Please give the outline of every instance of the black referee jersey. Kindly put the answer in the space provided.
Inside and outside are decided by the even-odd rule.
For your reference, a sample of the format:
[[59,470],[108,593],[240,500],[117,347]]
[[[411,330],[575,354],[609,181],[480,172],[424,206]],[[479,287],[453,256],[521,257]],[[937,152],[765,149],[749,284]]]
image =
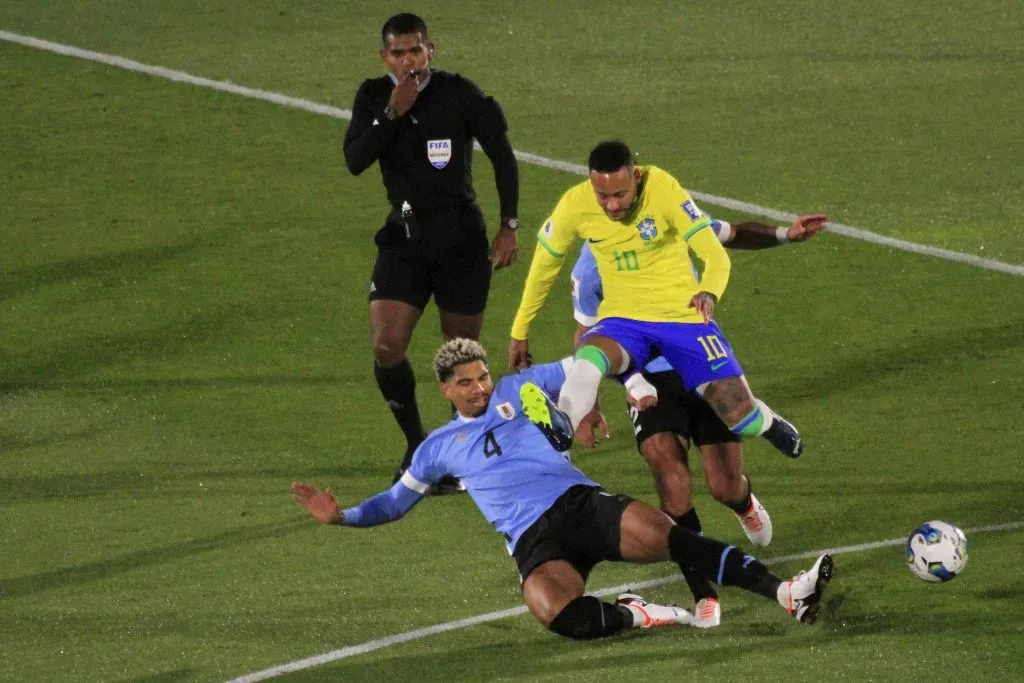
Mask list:
[[477,139],[494,166],[502,217],[517,217],[518,173],[515,157],[507,136],[507,121],[499,104],[465,77],[432,69],[410,112],[393,120],[386,118],[385,109],[395,84],[391,75],[364,81],[357,92],[353,107],[353,117],[345,136],[344,151],[347,167],[357,176],[378,160],[389,202],[396,208],[408,201],[415,213],[422,215],[441,209],[466,205],[476,201],[471,172],[473,141]]

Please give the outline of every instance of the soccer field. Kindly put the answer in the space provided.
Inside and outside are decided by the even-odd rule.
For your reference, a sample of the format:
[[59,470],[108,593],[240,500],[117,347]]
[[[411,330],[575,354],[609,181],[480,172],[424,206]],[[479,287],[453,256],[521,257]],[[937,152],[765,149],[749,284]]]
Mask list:
[[[1020,454],[1024,384],[1024,144],[1019,121],[1024,105],[1024,19],[1017,2],[632,4],[593,2],[442,3],[98,2],[45,4],[11,0],[1,12],[0,87],[0,508],[0,681],[225,681],[299,662],[284,681],[695,680],[1024,680],[1024,472]],[[378,171],[351,178],[340,154],[347,110],[360,80],[383,73],[376,56],[380,25],[391,13],[412,10],[428,19],[437,48],[436,66],[467,75],[503,103],[516,150],[578,165],[598,139],[621,136],[648,162],[672,171],[689,190],[784,213],[827,212],[835,222],[918,245],[1005,264],[996,269],[827,233],[810,242],[757,253],[733,251],[733,278],[717,314],[757,393],[801,427],[808,452],[791,462],[760,441],[747,446],[747,470],[775,525],[775,541],[757,554],[785,576],[808,566],[817,550],[844,548],[819,624],[802,628],[776,607],[726,587],[721,628],[660,630],[583,643],[559,639],[522,612],[515,564],[467,496],[428,498],[402,522],[369,530],[318,528],[289,498],[294,478],[332,488],[346,505],[386,487],[405,444],[373,382],[365,295],[385,200]],[[495,276],[482,339],[502,371],[508,334],[534,244],[532,233],[578,175],[521,161],[521,258]],[[955,582],[929,586],[907,572],[896,540],[929,518],[947,520],[969,531],[970,562]],[[606,488],[656,500],[615,386],[603,392],[612,438],[574,461]],[[21,35],[326,105],[319,113],[13,42]],[[649,583],[648,598],[690,604],[672,566],[604,565],[591,576],[590,590]],[[449,419],[449,405],[434,390],[429,361],[442,338],[431,305],[411,345],[424,419],[432,427]],[[567,355],[574,326],[565,273],[530,338],[538,359]],[[707,534],[745,545],[739,524],[697,484],[696,500]],[[498,200],[486,156],[476,156],[475,186],[493,232]],[[732,221],[752,216],[702,200],[706,212]]]

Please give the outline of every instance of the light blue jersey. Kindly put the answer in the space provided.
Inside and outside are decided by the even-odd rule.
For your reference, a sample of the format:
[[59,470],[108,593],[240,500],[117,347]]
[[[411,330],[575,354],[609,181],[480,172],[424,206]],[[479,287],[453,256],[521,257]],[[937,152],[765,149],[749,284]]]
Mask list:
[[[598,308],[603,298],[603,290],[596,260],[588,244],[584,242],[579,256],[571,274],[574,317],[578,323],[587,327],[591,327],[598,323]],[[650,361],[643,369],[650,373],[669,371],[674,369],[663,356],[658,356]],[[729,224],[712,218],[712,228],[719,239],[723,240],[729,233]],[[699,275],[695,272],[695,277],[699,282]]]
[[485,414],[471,419],[458,415],[448,424],[432,432],[414,454],[411,465],[400,482],[422,494],[432,484],[449,474],[461,480],[482,514],[504,537],[511,553],[520,536],[570,487],[580,484],[598,486],[570,463],[567,455],[554,450],[543,435],[523,413],[519,392],[524,382],[533,382],[555,399],[565,379],[566,373],[562,362],[538,365],[501,379],[496,383]]

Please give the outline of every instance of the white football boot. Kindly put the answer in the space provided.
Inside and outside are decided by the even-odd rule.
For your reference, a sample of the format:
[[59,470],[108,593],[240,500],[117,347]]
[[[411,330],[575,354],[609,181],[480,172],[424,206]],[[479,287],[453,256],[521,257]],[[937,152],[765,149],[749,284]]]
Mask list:
[[711,628],[720,625],[721,621],[721,611],[719,601],[714,598],[704,598],[697,602],[694,612],[693,626],[699,628]]
[[754,495],[751,492],[750,497],[751,504],[746,513],[736,515],[748,539],[753,545],[763,547],[768,546],[772,539],[773,529],[771,520],[767,512]]
[[684,609],[676,606],[667,606],[650,603],[640,596],[632,593],[624,593],[619,595],[616,601],[616,605],[626,607],[634,616],[633,628],[649,628],[673,625],[689,625],[693,623],[694,619],[693,615]]
[[779,587],[777,593],[777,599],[780,605],[784,608],[801,623],[808,624],[813,624],[819,613],[822,595],[826,586],[833,576],[834,570],[834,563],[830,554],[820,556],[810,570],[802,571],[790,581],[784,581]]

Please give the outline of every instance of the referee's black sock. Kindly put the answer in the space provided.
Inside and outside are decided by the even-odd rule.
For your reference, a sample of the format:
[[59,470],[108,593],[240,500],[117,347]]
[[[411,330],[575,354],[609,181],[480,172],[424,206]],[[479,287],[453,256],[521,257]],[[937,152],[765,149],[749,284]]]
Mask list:
[[403,460],[403,468],[408,467],[413,451],[426,438],[415,396],[415,375],[408,359],[403,359],[397,366],[389,368],[374,364],[374,375],[380,391],[404,434],[408,444],[406,456]]
[[[687,564],[679,563],[679,566],[696,602],[706,598],[718,598],[717,592],[713,584],[701,573],[692,569]],[[702,527],[696,508],[692,508],[682,515],[673,517],[677,525],[698,535],[702,534]]]
[[733,585],[769,598],[776,601],[778,586],[782,583],[781,579],[770,572],[767,567],[738,548],[701,536],[681,527],[677,526],[671,529],[669,535],[669,548],[672,559],[678,563],[699,571],[708,578],[722,585]]

